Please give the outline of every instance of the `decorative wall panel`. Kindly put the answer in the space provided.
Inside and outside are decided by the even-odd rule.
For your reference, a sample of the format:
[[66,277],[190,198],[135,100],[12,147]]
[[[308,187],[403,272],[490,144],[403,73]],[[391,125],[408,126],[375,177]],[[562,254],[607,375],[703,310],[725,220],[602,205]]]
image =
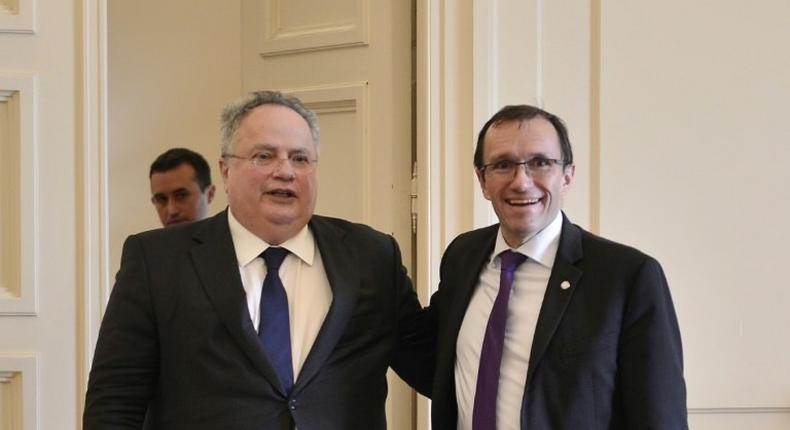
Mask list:
[[35,31],[34,8],[34,0],[0,0],[0,33],[32,33]]
[[36,146],[34,124],[34,106],[35,76],[31,74],[0,73],[0,193],[3,197],[0,209],[0,314],[33,314],[37,313],[36,280],[36,218],[35,207],[37,195],[36,190]]
[[[319,147],[318,182],[320,189],[316,212],[321,214],[335,216],[368,224],[373,223],[370,218],[372,202],[370,184],[373,183],[370,158],[371,148],[368,136],[368,112],[366,96],[367,82],[359,82],[297,89],[286,89],[281,91],[297,97],[318,115],[321,132],[321,147],[328,148],[323,152]],[[348,175],[330,175],[329,172],[349,172]]]
[[290,53],[351,46],[364,45],[368,44],[369,0],[339,0],[332,3],[330,8],[322,0],[258,0],[257,15],[260,21],[259,52],[264,56],[278,55]]
[[37,398],[36,394],[37,384],[37,366],[35,354],[8,354],[0,353],[0,430],[37,430]]

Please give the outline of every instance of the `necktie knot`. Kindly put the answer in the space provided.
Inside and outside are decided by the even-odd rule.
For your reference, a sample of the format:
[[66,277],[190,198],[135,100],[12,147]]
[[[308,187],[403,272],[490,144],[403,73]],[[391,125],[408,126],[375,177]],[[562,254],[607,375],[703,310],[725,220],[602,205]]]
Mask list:
[[527,259],[527,256],[523,254],[509,250],[506,250],[500,254],[501,267],[501,271],[513,272],[515,269]]
[[267,271],[271,272],[274,271],[278,271],[282,263],[289,252],[287,249],[279,247],[269,247],[262,253],[262,257],[264,260],[267,267]]

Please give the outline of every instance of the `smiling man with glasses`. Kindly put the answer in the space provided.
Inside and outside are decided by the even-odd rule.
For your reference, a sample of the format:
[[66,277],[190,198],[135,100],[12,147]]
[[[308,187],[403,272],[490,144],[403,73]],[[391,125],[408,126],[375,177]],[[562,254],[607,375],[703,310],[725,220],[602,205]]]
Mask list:
[[426,392],[431,383],[423,355],[429,352],[419,321],[421,309],[401,261],[399,249],[392,237],[362,225],[313,214],[316,205],[319,132],[316,115],[295,98],[275,92],[259,91],[227,106],[223,112],[220,169],[229,203],[227,210],[207,220],[129,237],[124,246],[122,262],[100,331],[86,399],[83,429],[248,429],[307,430],[384,429],[388,366],[392,366],[406,381]]
[[534,106],[506,106],[496,114],[480,130],[474,157],[475,171],[484,197],[490,201],[500,223],[462,234],[448,246],[441,263],[439,288],[432,298],[428,313],[438,337],[432,398],[433,430],[572,429],[687,429],[685,388],[680,334],[667,283],[658,261],[636,250],[598,237],[571,223],[560,209],[576,173],[566,126],[558,117]]

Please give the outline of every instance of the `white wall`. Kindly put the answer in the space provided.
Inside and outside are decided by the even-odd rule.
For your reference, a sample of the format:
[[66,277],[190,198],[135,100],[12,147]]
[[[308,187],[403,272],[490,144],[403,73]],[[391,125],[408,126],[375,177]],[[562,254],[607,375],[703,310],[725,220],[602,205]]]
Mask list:
[[130,234],[162,226],[150,201],[148,170],[155,157],[169,148],[179,146],[190,148],[204,155],[212,170],[212,181],[218,188],[210,214],[224,209],[226,202],[218,169],[219,149],[219,118],[221,107],[241,94],[241,22],[240,0],[218,2],[203,0],[183,0],[162,2],[144,0],[135,2],[109,1],[108,33],[109,117],[109,170],[110,272],[113,276],[118,267],[123,240]]
[[[602,7],[601,139],[601,231],[657,255],[664,262],[676,302],[683,331],[692,422],[698,428],[718,428],[716,415],[738,408],[765,410],[767,415],[781,415],[782,428],[790,427],[790,337],[777,334],[790,325],[790,294],[783,281],[786,247],[790,237],[790,200],[784,186],[790,178],[786,167],[790,160],[790,139],[786,103],[790,97],[789,2],[769,0],[749,4],[737,1],[698,3],[677,0],[631,8]],[[742,420],[743,428],[780,428],[755,425],[761,413],[727,417],[727,421]]]

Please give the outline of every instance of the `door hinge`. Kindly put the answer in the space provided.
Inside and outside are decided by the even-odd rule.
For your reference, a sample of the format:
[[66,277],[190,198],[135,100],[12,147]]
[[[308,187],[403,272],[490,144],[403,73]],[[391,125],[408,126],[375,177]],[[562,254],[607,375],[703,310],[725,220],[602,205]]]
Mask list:
[[417,166],[417,161],[414,161],[412,166],[411,183],[410,201],[411,221],[412,233],[413,235],[417,233],[417,212],[418,208],[417,201],[418,195]]

